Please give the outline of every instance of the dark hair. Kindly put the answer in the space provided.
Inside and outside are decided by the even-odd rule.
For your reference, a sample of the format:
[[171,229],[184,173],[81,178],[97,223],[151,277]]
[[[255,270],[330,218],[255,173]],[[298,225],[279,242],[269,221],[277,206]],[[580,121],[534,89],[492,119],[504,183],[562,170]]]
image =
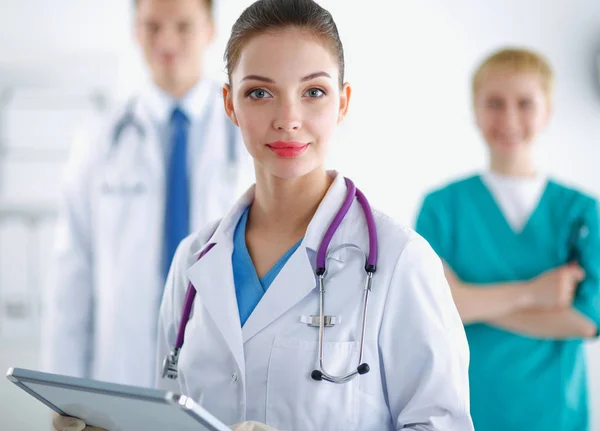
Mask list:
[[328,43],[338,61],[339,69],[339,81],[341,86],[344,81],[344,59],[343,48],[335,22],[331,14],[312,0],[258,0],[246,9],[243,12],[232,27],[231,35],[225,50],[224,59],[229,78],[237,65],[243,46],[253,37],[265,32],[281,30],[290,27],[307,30],[314,33],[317,37]]
[[[201,1],[207,8],[211,17],[212,17],[214,10],[214,1],[212,0],[201,0]],[[140,0],[134,0],[134,3],[137,8],[137,6]]]

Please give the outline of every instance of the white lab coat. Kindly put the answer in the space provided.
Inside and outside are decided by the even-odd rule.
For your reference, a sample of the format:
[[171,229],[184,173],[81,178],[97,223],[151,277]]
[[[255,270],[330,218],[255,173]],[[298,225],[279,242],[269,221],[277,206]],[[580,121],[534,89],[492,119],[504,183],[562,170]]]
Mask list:
[[[177,381],[158,379],[158,386],[190,396],[228,425],[252,419],[286,431],[377,431],[406,429],[425,431],[469,431],[473,429],[469,411],[468,352],[466,337],[439,259],[422,237],[378,212],[374,213],[379,239],[379,258],[369,305],[364,358],[370,366],[370,372],[345,384],[312,381],[310,375],[317,365],[318,329],[301,322],[301,317],[319,314],[319,295],[315,273],[316,252],[327,228],[344,200],[346,188],[342,175],[338,175],[319,207],[301,244],[278,275],[241,329],[231,265],[233,233],[243,210],[254,199],[252,188],[223,220],[210,241],[217,244],[198,262],[198,254],[216,227],[211,225],[183,241],[175,256],[161,306],[158,357],[162,360],[174,345],[188,282],[192,282],[197,292],[179,361],[179,376]],[[349,372],[358,362],[366,257],[355,249],[345,248],[328,255],[325,305],[327,314],[341,317],[341,323],[325,330],[325,365],[328,372],[338,374]],[[332,240],[329,251],[342,244],[351,244],[368,251],[367,225],[360,205],[355,201]]]
[[[161,273],[165,192],[165,142],[161,142],[147,105],[137,98],[132,110],[135,118],[144,129],[146,136],[143,140],[133,127],[125,128],[118,142],[113,141],[114,128],[126,113],[125,106],[119,109],[96,129],[92,138],[75,146],[67,164],[56,234],[56,246],[51,256],[49,280],[44,294],[42,335],[43,369],[54,372],[140,386],[152,386],[154,382],[157,320],[164,284]],[[196,158],[189,159],[191,176],[191,222],[194,229],[223,216],[241,192],[252,183],[253,173],[249,157],[236,130],[236,158],[228,157],[228,126],[218,89],[214,88],[211,100],[204,100],[207,109],[212,110],[209,123],[205,128]]]

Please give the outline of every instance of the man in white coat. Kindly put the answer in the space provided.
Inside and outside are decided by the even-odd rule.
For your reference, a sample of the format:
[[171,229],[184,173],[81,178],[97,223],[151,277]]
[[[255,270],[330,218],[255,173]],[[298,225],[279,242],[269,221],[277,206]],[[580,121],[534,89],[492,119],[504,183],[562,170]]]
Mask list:
[[211,0],[136,0],[136,37],[151,73],[152,82],[147,89],[111,114],[90,131],[90,138],[76,144],[66,168],[57,229],[57,239],[51,258],[49,281],[44,297],[42,338],[43,367],[46,371],[140,386],[152,386],[154,382],[157,319],[164,283],[176,246],[191,231],[221,216],[252,180],[246,154],[236,128],[228,120],[223,110],[219,87],[203,77],[202,57],[214,34]]

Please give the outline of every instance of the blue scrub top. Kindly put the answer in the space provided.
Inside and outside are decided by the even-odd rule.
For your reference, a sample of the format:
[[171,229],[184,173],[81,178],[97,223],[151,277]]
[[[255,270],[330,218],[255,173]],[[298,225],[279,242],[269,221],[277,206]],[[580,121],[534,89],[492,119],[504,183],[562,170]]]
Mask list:
[[243,326],[265,293],[281,270],[285,265],[291,256],[297,249],[303,240],[299,241],[287,251],[263,277],[259,279],[257,274],[246,244],[245,236],[249,210],[249,206],[244,212],[239,220],[234,233],[234,247],[232,257],[232,263],[235,288],[241,324]]
[[[596,199],[550,180],[538,204],[521,232],[514,232],[480,176],[474,176],[451,184],[426,196],[417,220],[416,230],[427,239],[438,254],[464,282],[480,284],[529,280],[545,271],[563,265],[574,254],[587,276],[577,290],[573,306],[600,327],[600,242],[598,205]],[[465,326],[471,353],[470,368],[471,410],[476,431],[526,430],[531,431],[584,431],[590,429],[584,343],[581,339],[563,340],[537,339],[512,333],[481,323]]]

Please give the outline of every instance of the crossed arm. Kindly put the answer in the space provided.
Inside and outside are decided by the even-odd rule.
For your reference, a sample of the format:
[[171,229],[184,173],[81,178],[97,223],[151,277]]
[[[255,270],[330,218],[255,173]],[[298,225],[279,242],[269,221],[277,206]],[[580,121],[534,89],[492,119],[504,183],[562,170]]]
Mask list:
[[577,285],[584,279],[583,271],[577,265],[566,265],[543,274],[533,280],[507,283],[491,284],[483,286],[465,283],[458,279],[449,267],[445,265],[446,276],[450,284],[454,299],[464,324],[483,322],[508,331],[539,338],[559,339],[596,337],[598,330],[596,324],[572,306]]

